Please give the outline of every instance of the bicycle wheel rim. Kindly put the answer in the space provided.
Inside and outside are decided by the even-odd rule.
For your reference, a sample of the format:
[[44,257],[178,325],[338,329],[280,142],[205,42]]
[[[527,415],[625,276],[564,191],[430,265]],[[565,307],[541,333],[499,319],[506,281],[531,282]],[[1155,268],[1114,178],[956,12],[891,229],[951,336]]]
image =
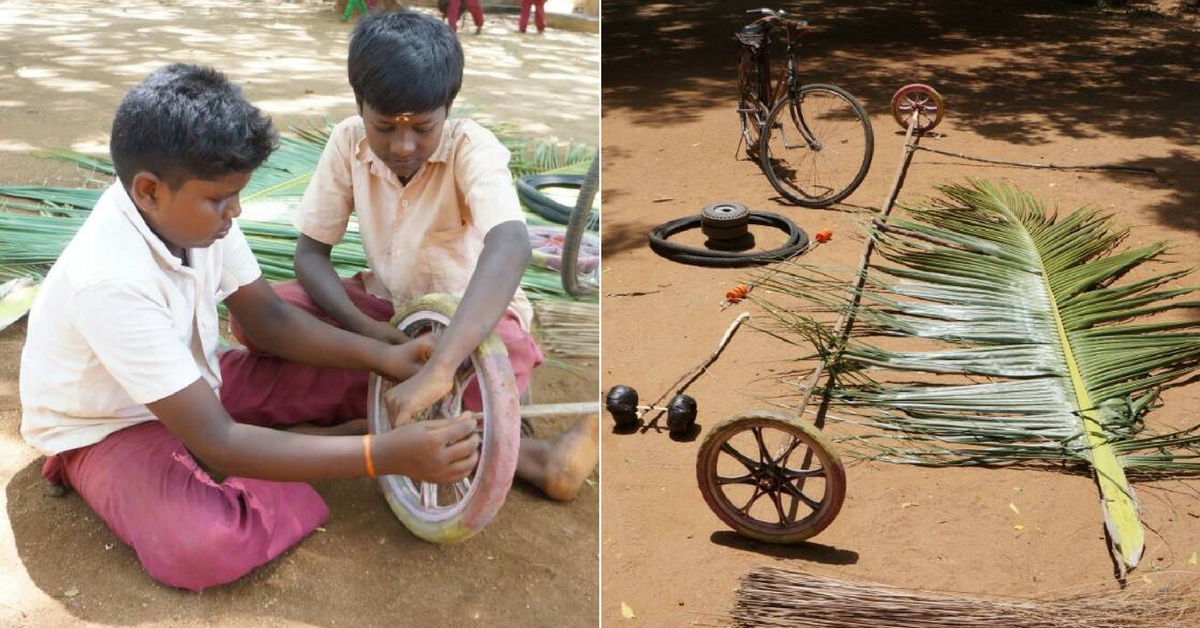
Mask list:
[[819,431],[784,413],[771,410],[756,410],[733,416],[714,427],[703,442],[697,456],[697,479],[702,495],[712,511],[726,524],[742,535],[765,542],[792,543],[803,541],[823,531],[837,516],[844,500],[846,487],[845,470],[836,452]]
[[845,199],[860,185],[868,170],[873,152],[873,135],[869,119],[861,105],[847,92],[834,86],[814,84],[802,87],[798,99],[786,99],[779,102],[768,116],[760,149],[763,170],[774,188],[789,201],[805,207],[825,207]]
[[[393,513],[415,536],[434,543],[452,543],[462,541],[481,531],[492,519],[504,503],[514,476],[519,445],[519,404],[511,370],[503,343],[493,334],[468,358],[471,370],[479,385],[484,414],[481,452],[478,465],[462,486],[461,494],[455,494],[452,485],[436,485],[431,493],[426,484],[401,475],[382,475],[378,480]],[[425,324],[448,325],[458,300],[448,295],[425,295],[398,311],[393,323],[408,334],[417,334]],[[383,404],[384,380],[373,372],[368,383],[368,427],[371,433],[384,433],[392,429]],[[445,500],[447,490],[455,497]],[[461,391],[457,391],[458,401],[461,406]]]

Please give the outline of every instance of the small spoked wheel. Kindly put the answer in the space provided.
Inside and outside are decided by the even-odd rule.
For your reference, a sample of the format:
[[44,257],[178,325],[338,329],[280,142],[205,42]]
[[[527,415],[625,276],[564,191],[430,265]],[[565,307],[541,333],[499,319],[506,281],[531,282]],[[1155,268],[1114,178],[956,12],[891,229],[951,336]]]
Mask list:
[[[482,401],[482,445],[478,465],[469,476],[453,484],[423,482],[399,475],[381,476],[379,480],[390,507],[401,522],[418,537],[434,543],[450,543],[464,540],[483,530],[503,505],[515,473],[520,437],[520,409],[515,382],[503,343],[493,333],[457,370],[452,391],[439,402],[414,418],[419,421],[458,416],[463,410],[464,393],[473,382],[478,384]],[[409,337],[442,333],[452,317],[459,299],[450,295],[436,294],[418,298],[398,310],[392,322]],[[389,432],[392,428],[383,395],[395,382],[372,373],[368,387],[368,427],[372,434]]]
[[719,518],[741,535],[764,542],[785,544],[804,541],[825,529],[836,517],[844,501],[846,486],[845,470],[834,448],[819,431],[791,415],[771,410],[755,410],[733,416],[714,427],[702,442],[697,459],[697,480],[705,501]]
[[907,130],[914,111],[917,115],[915,132],[925,132],[933,129],[940,123],[944,115],[944,102],[939,93],[930,86],[923,84],[911,84],[903,87],[894,94],[891,103],[891,110],[893,117],[900,126]]

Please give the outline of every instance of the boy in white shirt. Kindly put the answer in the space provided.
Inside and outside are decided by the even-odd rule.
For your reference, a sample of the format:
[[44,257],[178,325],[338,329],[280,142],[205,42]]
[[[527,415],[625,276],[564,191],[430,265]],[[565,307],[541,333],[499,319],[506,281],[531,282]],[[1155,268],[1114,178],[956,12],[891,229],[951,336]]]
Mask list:
[[[43,477],[73,487],[122,540],[132,546],[150,575],[165,584],[195,590],[232,581],[283,552],[328,519],[328,507],[305,481],[379,474],[401,474],[431,482],[453,482],[466,476],[477,465],[479,441],[472,416],[410,424],[377,436],[321,436],[279,431],[234,420],[218,400],[224,357],[219,357],[217,303],[223,301],[256,346],[288,360],[354,370],[375,370],[401,381],[414,374],[433,351],[429,340],[394,345],[332,327],[281,301],[264,279],[238,225],[240,191],[278,143],[271,121],[243,98],[240,90],[215,70],[177,63],[158,70],[126,94],[115,115],[110,150],[120,180],[108,189],[45,279],[30,315],[20,374],[23,437],[47,457]],[[219,482],[196,462],[229,475]]]

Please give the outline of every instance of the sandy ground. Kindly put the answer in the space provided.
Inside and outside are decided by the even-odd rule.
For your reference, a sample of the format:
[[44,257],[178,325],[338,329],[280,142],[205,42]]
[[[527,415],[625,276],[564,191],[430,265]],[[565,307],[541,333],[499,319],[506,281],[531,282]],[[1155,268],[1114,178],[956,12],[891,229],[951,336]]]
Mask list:
[[[837,209],[809,210],[782,204],[756,164],[737,158],[734,31],[748,21],[741,10],[763,5],[752,1],[657,4],[606,0],[603,12],[604,267],[603,386],[632,385],[646,403],[710,354],[734,317],[746,311],[762,316],[753,304],[719,311],[724,292],[751,272],[682,266],[657,256],[645,244],[650,228],[719,200],[737,200],[755,209],[787,214],[810,233],[833,228],[835,240],[810,254],[808,263],[854,267],[864,244],[856,223],[884,202],[900,161],[903,135],[887,110],[893,93],[908,82],[932,83],[946,99],[949,116],[923,145],[996,159],[1058,164],[1107,163],[1159,168],[1160,178],[1104,172],[1070,172],[996,167],[918,153],[899,199],[903,202],[933,193],[933,185],[970,176],[1009,181],[1066,210],[1086,205],[1112,212],[1132,230],[1127,247],[1165,239],[1175,247],[1170,268],[1195,265],[1200,244],[1200,113],[1200,92],[1194,87],[1200,41],[1195,23],[1146,13],[1107,15],[1082,2],[905,2],[787,3],[816,27],[805,43],[804,82],[837,83],[857,96],[871,114],[876,141],[873,167],[862,187]],[[749,542],[728,531],[703,503],[693,468],[703,431],[736,412],[780,402],[794,408],[801,395],[777,379],[798,351],[763,334],[743,329],[721,357],[688,391],[699,403],[700,438],[679,442],[656,430],[627,434],[603,430],[602,621],[605,626],[725,626],[740,577],[754,566],[773,565],[898,586],[1033,597],[1117,590],[1093,480],[1047,471],[968,469],[933,470],[875,463],[850,466],[848,496],[838,520],[807,544],[785,547]],[[1162,583],[1170,574],[1193,582],[1200,578],[1200,482],[1170,481],[1138,485],[1147,534],[1146,555],[1130,584]],[[1152,428],[1194,424],[1200,384],[1167,391],[1164,405],[1147,419]],[[846,427],[831,424],[826,433],[844,436]]]
[[[598,619],[598,473],[573,504],[552,503],[527,486],[517,485],[500,514],[482,534],[459,546],[437,547],[415,539],[397,522],[371,481],[326,482],[316,486],[333,510],[329,523],[298,547],[239,582],[198,595],[162,587],[145,575],[132,552],[118,541],[75,494],[59,500],[43,496],[38,475],[41,460],[20,441],[17,381],[23,324],[0,333],[0,581],[0,626],[38,627],[120,625],[161,626],[596,626]],[[22,0],[0,4],[0,184],[73,185],[84,183],[77,169],[32,157],[28,151],[60,147],[104,151],[113,109],[124,91],[151,70],[172,60],[214,64],[244,86],[250,99],[273,115],[279,128],[353,114],[353,96],[345,80],[344,58],[349,29],[324,1],[157,1],[36,3]],[[457,112],[488,122],[513,122],[532,136],[598,143],[598,36],[550,29],[544,36],[518,37],[515,14],[490,15],[483,36],[463,35],[468,69]],[[569,360],[567,368],[547,366],[535,373],[534,400],[541,403],[593,400],[598,389],[597,360]],[[550,421],[537,427],[549,436],[565,426]]]

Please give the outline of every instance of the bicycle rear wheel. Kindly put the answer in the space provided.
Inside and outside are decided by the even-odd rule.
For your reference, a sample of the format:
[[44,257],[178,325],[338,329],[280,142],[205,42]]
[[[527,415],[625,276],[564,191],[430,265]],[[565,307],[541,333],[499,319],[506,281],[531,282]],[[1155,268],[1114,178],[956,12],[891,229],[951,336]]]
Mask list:
[[[561,277],[564,290],[572,296],[583,296],[598,291],[599,263],[598,250],[581,251],[585,242],[585,233],[592,221],[594,199],[599,187],[600,156],[598,151],[581,185],[577,201],[568,221],[564,241],[562,254]],[[585,254],[585,260],[581,260],[581,252]]]
[[[761,129],[768,112],[760,99],[768,94],[763,91],[763,82],[754,50],[750,47],[743,45],[739,62],[739,97],[738,110],[743,140],[745,144],[747,158],[757,159],[761,138]],[[766,90],[769,91],[769,83]]]
[[788,98],[779,102],[768,115],[760,147],[762,167],[773,187],[788,200],[800,206],[822,208],[843,200],[860,185],[868,170],[873,156],[873,134],[869,118],[861,104],[845,90],[832,85],[812,84],[801,87],[797,98]]

